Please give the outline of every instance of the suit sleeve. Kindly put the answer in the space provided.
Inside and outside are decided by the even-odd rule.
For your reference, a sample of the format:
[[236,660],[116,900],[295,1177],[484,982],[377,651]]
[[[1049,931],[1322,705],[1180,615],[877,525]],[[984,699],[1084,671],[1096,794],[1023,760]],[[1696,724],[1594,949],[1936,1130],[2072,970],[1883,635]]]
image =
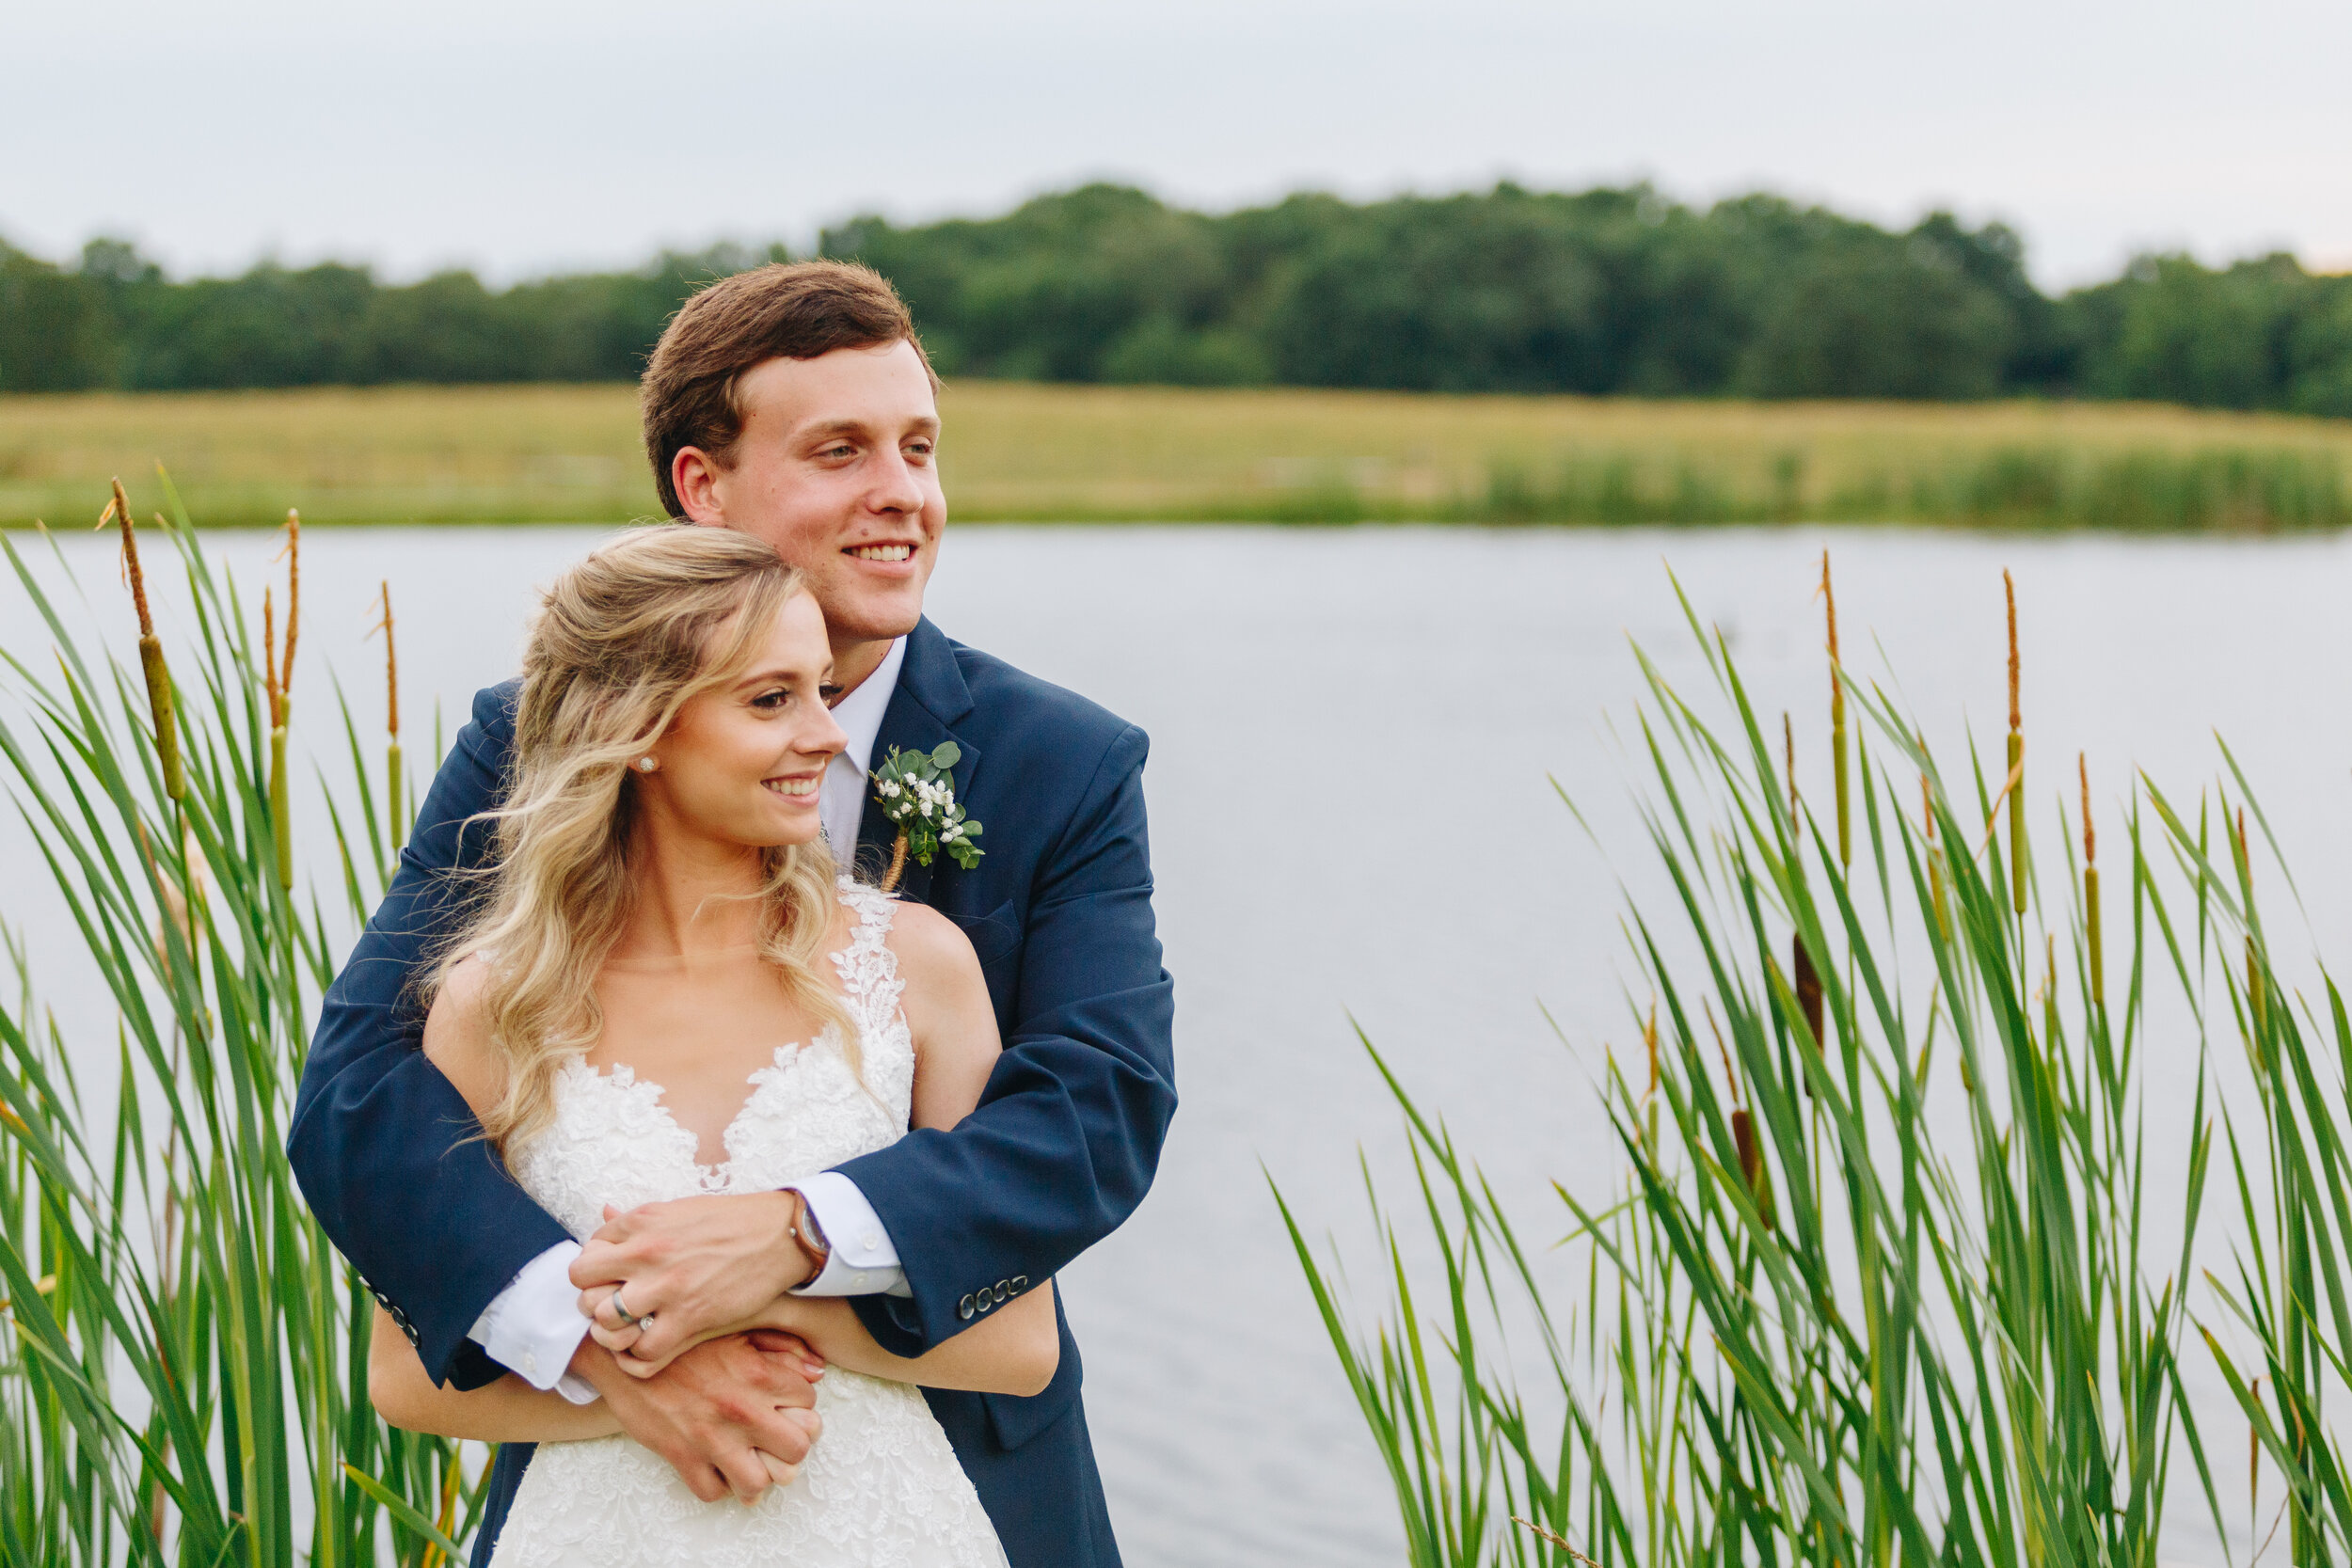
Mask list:
[[860,1319],[886,1350],[915,1356],[970,1324],[959,1305],[1003,1279],[1041,1283],[1123,1222],[1148,1192],[1175,1104],[1172,1060],[1173,990],[1155,932],[1142,773],[1149,741],[1132,725],[1113,740],[1055,848],[1041,864],[1027,918],[1013,1023],[977,1109],[952,1130],[925,1129],[840,1167],[872,1204],[896,1245],[912,1295],[854,1297]]
[[288,1153],[297,1180],[326,1233],[410,1337],[436,1380],[471,1388],[493,1380],[502,1370],[466,1338],[469,1326],[523,1266],[568,1233],[507,1177],[461,1096],[421,1052],[423,1016],[410,987],[437,941],[455,927],[463,888],[451,872],[484,862],[489,825],[469,819],[495,804],[511,737],[512,686],[485,689],[433,783],[393,882],[326,997],[297,1093]]

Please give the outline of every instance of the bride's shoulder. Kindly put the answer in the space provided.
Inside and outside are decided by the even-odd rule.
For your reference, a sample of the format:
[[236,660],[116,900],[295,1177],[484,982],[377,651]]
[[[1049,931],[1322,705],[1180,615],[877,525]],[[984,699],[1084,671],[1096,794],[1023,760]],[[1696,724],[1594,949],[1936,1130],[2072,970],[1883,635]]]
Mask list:
[[951,920],[928,905],[908,901],[895,901],[885,942],[898,958],[900,972],[910,986],[949,984],[980,977],[979,966],[968,938]]

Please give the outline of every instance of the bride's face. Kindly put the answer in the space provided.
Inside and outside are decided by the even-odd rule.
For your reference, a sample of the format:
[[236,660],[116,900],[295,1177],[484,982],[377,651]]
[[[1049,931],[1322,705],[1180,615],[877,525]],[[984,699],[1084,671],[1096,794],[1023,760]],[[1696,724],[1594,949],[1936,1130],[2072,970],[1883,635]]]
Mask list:
[[833,661],[825,624],[816,601],[804,593],[788,601],[740,678],[689,699],[652,752],[657,767],[638,779],[648,818],[693,836],[738,847],[806,844],[819,834],[819,784],[828,762],[845,746],[845,737],[827,708]]

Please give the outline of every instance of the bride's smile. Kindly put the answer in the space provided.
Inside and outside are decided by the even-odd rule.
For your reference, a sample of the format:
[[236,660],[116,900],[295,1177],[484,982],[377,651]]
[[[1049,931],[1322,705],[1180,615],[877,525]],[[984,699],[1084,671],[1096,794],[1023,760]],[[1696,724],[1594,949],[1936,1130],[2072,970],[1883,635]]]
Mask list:
[[812,597],[803,593],[787,602],[750,657],[740,677],[689,697],[661,736],[637,763],[642,833],[668,848],[674,841],[697,841],[723,855],[811,842],[819,832],[819,786],[827,766],[847,741],[829,711],[833,659],[823,616]]

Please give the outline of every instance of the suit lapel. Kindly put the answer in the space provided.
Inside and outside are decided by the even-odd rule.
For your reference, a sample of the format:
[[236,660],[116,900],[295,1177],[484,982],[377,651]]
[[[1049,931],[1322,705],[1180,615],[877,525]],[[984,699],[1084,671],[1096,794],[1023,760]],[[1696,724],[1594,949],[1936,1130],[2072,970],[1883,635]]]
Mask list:
[[[954,727],[973,711],[974,704],[949,641],[926,616],[910,635],[898,679],[879,731],[869,768],[878,768],[893,749],[932,751],[944,741],[953,740],[962,753],[952,772],[958,800],[965,802],[980,759],[980,750]],[[872,793],[869,778],[860,827],[858,864],[877,880],[886,867],[897,833]],[[946,858],[943,852],[929,868],[908,861],[898,890],[910,899],[928,903],[934,876]]]

